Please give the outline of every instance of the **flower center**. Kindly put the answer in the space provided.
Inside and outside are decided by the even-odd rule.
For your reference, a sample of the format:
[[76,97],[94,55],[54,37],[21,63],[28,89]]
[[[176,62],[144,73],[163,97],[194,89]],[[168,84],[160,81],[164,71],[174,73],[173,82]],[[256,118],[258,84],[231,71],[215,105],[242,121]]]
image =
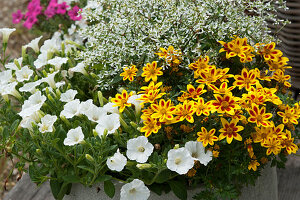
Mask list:
[[176,158],[175,160],[175,164],[178,165],[180,164],[182,160],[180,159],[182,158]]
[[129,193],[135,193],[137,191],[135,190],[137,189],[133,188],[129,190]]
[[139,147],[138,150],[140,152],[144,152],[145,150],[145,148],[143,147]]
[[223,108],[227,108],[229,105],[230,104],[226,101],[223,101],[221,104],[221,105]]

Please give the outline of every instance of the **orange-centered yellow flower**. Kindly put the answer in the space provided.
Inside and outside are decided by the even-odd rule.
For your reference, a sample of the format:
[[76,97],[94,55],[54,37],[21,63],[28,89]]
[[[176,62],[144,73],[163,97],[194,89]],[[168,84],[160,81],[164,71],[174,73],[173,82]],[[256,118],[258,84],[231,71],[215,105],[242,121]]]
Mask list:
[[183,104],[179,104],[176,106],[176,110],[175,114],[177,115],[176,118],[178,118],[178,121],[183,121],[185,118],[188,122],[193,123],[194,121],[193,114],[195,113],[196,109],[194,105],[194,101],[189,101],[185,100]]
[[189,97],[190,98],[194,98],[192,99],[196,100],[201,97],[199,96],[201,95],[207,91],[208,90],[205,90],[203,89],[205,85],[204,84],[200,84],[195,90],[195,87],[193,85],[189,84],[188,86],[187,84],[187,90]]
[[160,93],[160,92],[159,88],[158,90],[151,90],[146,93],[147,94],[142,94],[140,98],[136,100],[144,101],[142,102],[144,103],[152,103],[156,100],[161,98],[165,93]]
[[119,75],[122,76],[123,76],[123,80],[130,79],[128,80],[132,82],[134,80],[134,76],[135,77],[138,70],[137,70],[135,65],[130,66],[132,67],[125,67],[123,68],[124,72]]
[[247,57],[246,53],[247,54],[251,54],[252,47],[247,44],[247,39],[245,38],[241,38],[237,37],[230,42],[226,43],[222,41],[219,41],[225,48],[220,49],[220,53],[224,51],[226,52],[226,58],[229,59],[229,58],[237,56],[243,59],[246,59]]
[[282,83],[285,85],[283,86],[290,87],[291,87],[291,84],[287,81],[292,77],[289,75],[285,75],[283,71],[282,70],[279,70],[275,71],[272,78],[280,83]]
[[204,147],[206,147],[208,144],[213,145],[214,145],[214,141],[218,141],[218,137],[214,135],[216,131],[216,129],[211,129],[209,132],[205,129],[207,128],[201,127],[201,132],[199,132],[196,134],[200,137],[197,138],[197,141],[202,142]]
[[258,127],[262,126],[266,127],[271,126],[271,123],[267,120],[270,119],[272,117],[272,113],[265,113],[266,111],[266,107],[263,106],[260,110],[259,107],[260,106],[253,104],[251,109],[248,110],[249,115],[250,113],[250,118],[249,116],[248,121],[252,123],[256,123]]
[[230,124],[226,119],[222,118],[221,117],[221,122],[223,126],[219,131],[221,134],[219,136],[219,140],[226,138],[227,143],[229,144],[231,143],[233,139],[240,141],[242,141],[242,136],[237,133],[245,128],[241,126],[237,126],[237,123],[240,121],[237,119],[232,119],[230,122]]
[[149,137],[152,133],[157,133],[158,131],[161,127],[161,125],[157,120],[150,117],[145,117],[143,122],[144,126],[142,127],[140,131],[143,132],[145,132],[145,137]]
[[194,78],[198,78],[200,76],[200,72],[205,72],[203,73],[207,72],[206,73],[214,67],[210,65],[208,65],[209,59],[209,57],[207,56],[203,57],[205,58],[201,57],[194,63],[191,63],[189,66],[190,69],[194,71]]
[[287,150],[288,154],[295,153],[298,151],[298,147],[295,143],[294,145],[294,138],[291,137],[291,132],[288,130],[286,130],[285,137],[281,142],[282,148],[286,148],[286,152]]
[[173,46],[169,46],[167,50],[163,48],[160,48],[160,51],[162,51],[158,53],[154,53],[157,54],[160,58],[164,58],[170,66],[172,64],[179,65],[182,59],[182,53],[180,49],[179,50],[175,50]]
[[200,75],[200,79],[196,80],[197,83],[201,83],[210,84],[215,82],[221,78],[223,76],[219,74],[215,66],[212,66],[214,67],[207,72],[200,72],[199,77]]
[[159,121],[162,122],[166,121],[167,120],[172,120],[174,118],[173,115],[175,113],[176,107],[172,105],[172,104],[171,100],[168,100],[167,102],[163,99],[162,98],[159,102],[159,104],[151,104],[151,108],[155,111],[154,112],[151,116],[153,118],[159,118]]
[[248,92],[250,90],[251,86],[251,85],[255,85],[258,81],[256,78],[256,74],[255,70],[251,70],[249,71],[245,68],[244,68],[241,73],[241,75],[235,75],[234,80],[235,78],[235,83],[234,81],[233,85],[239,87],[239,89],[245,88]]
[[298,124],[298,119],[299,117],[296,112],[295,108],[290,108],[289,104],[285,109],[284,112],[277,112],[278,115],[282,117],[283,123],[285,123],[285,124],[289,122],[293,123],[294,124]]
[[119,106],[119,112],[123,112],[125,108],[125,107],[129,107],[132,105],[129,103],[127,103],[129,97],[132,96],[133,92],[132,93],[131,91],[129,95],[125,89],[124,91],[123,89],[122,94],[116,94],[115,98],[113,98],[112,97],[111,102],[115,104],[114,106],[113,104],[114,107]]
[[145,77],[145,81],[147,82],[151,80],[152,79],[155,83],[157,80],[157,76],[159,76],[163,75],[163,72],[161,70],[162,68],[161,67],[157,68],[157,63],[158,62],[154,61],[150,64],[151,63],[147,63],[145,67],[143,67],[143,70],[142,77]]
[[156,84],[152,81],[151,81],[148,86],[146,86],[140,87],[142,88],[140,89],[145,91],[141,91],[137,93],[143,93],[147,94],[148,92],[152,90],[156,90],[160,88],[161,87],[163,83],[161,82],[156,83]]
[[218,94],[214,94],[215,100],[212,101],[212,112],[218,111],[216,112],[221,113],[227,113],[231,115],[234,115],[236,109],[240,109],[240,107],[237,102],[235,97],[234,97],[229,94],[225,94],[224,96]]

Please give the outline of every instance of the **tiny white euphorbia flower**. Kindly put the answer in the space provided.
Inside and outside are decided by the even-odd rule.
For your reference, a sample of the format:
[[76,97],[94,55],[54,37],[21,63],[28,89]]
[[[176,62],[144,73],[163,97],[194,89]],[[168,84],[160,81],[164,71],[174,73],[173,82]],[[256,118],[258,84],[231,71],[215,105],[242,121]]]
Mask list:
[[69,130],[67,134],[67,138],[65,138],[64,143],[64,145],[68,146],[72,146],[80,143],[84,140],[84,135],[82,131],[82,128],[81,127],[77,127],[77,128]]
[[103,135],[106,128],[108,134],[114,133],[120,126],[120,123],[119,114],[113,113],[115,114],[108,115],[104,115],[100,117],[100,120],[98,120],[98,124],[95,129],[96,132],[98,133],[99,137]]
[[123,170],[127,162],[127,158],[122,154],[119,152],[119,148],[116,153],[111,157],[108,158],[106,163],[109,169],[112,170],[117,171],[119,172]]
[[119,114],[119,110],[118,107],[114,106],[115,104],[111,102],[108,103],[103,106],[103,109],[108,113],[114,113]]
[[140,97],[143,95],[133,95],[129,97],[127,102],[133,104],[135,107],[136,113],[139,113],[140,112],[142,107],[141,103],[142,103],[144,102],[136,99],[142,98]]
[[35,52],[36,53],[40,52],[39,51],[39,45],[38,44],[40,40],[43,36],[41,36],[39,37],[34,39],[24,47],[28,48],[26,47],[28,47],[32,48]]
[[24,66],[26,67],[23,67],[19,70],[18,70],[15,72],[16,78],[18,82],[28,81],[33,74],[33,70],[31,70],[28,66]]
[[56,120],[57,120],[57,116],[52,116],[48,114],[46,115],[42,118],[41,119],[41,123],[38,124],[39,128],[39,131],[42,133],[48,132],[52,132],[53,130],[53,126]]
[[150,190],[145,186],[144,182],[138,179],[134,179],[133,181],[122,186],[120,196],[120,200],[146,200],[149,198],[150,194]]
[[64,116],[68,119],[78,115],[81,113],[79,113],[80,107],[80,103],[79,99],[74,99],[76,100],[71,101],[64,105],[64,109],[60,114],[60,116]]
[[55,67],[55,69],[56,71],[61,69],[61,66],[66,63],[67,63],[68,59],[69,58],[56,57],[50,60],[48,60],[48,64],[54,65]]
[[2,37],[3,43],[7,43],[9,37],[11,33],[15,31],[17,29],[13,28],[14,29],[6,28],[1,28],[0,31],[2,33]]
[[68,90],[64,93],[61,94],[60,101],[65,102],[69,102],[73,100],[74,100],[75,97],[78,92],[77,91],[77,90],[70,89]]
[[127,142],[127,150],[126,154],[129,159],[131,160],[135,160],[140,163],[145,163],[148,159],[148,157],[152,154],[154,147],[148,140],[145,136],[139,136],[139,137],[131,139]]
[[169,150],[168,155],[167,163],[166,164],[168,169],[169,169],[178,173],[179,174],[186,174],[194,165],[194,160],[191,156],[188,150],[182,147],[183,148],[173,149]]
[[83,63],[78,63],[75,67],[68,69],[72,72],[78,72],[84,74],[82,75],[87,75],[87,71],[85,69],[85,64]]
[[193,159],[198,161],[202,164],[206,166],[212,159],[212,153],[211,151],[207,151],[205,154],[205,148],[201,142],[195,141],[190,141],[185,144],[185,148],[190,152],[190,154],[193,158]]

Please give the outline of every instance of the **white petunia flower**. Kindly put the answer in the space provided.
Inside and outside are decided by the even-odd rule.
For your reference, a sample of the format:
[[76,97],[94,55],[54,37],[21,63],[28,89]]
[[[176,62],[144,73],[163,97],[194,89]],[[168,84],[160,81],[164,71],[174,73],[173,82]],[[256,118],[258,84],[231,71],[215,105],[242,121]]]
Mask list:
[[19,89],[20,92],[29,92],[33,94],[34,93],[35,93],[36,88],[39,84],[40,86],[41,81],[40,80],[33,82],[29,82],[25,84],[20,88]]
[[189,152],[189,151],[182,147],[183,148],[173,149],[169,150],[168,155],[168,159],[166,164],[168,169],[169,169],[178,173],[179,174],[186,174],[194,165],[194,160],[191,156]]
[[45,53],[41,53],[38,57],[34,62],[35,63],[33,63],[37,70],[38,69],[39,69],[46,65],[48,60],[47,52],[43,52]]
[[93,104],[91,105],[90,105],[88,110],[85,113],[85,114],[88,118],[91,121],[96,122],[98,123],[103,116],[106,115],[106,114],[103,108],[101,107],[97,107],[97,106]]
[[141,96],[143,95],[133,95],[129,97],[127,102],[133,104],[135,107],[136,113],[140,113],[142,107],[141,103],[144,101],[136,100],[142,97]]
[[106,163],[109,169],[112,170],[117,171],[119,172],[123,170],[127,162],[127,159],[124,155],[119,152],[119,148],[117,151],[112,157],[108,158]]
[[70,89],[68,90],[64,93],[61,94],[60,101],[65,102],[69,102],[73,100],[74,100],[75,97],[78,92],[77,91],[77,90]]
[[98,124],[95,129],[99,136],[99,137],[103,135],[105,128],[108,132],[108,134],[114,133],[120,126],[120,123],[119,114],[113,113],[115,114],[108,115],[104,115],[100,117],[100,120],[98,120]]
[[36,113],[35,111],[32,115],[24,117],[20,123],[20,126],[23,128],[30,129],[28,130],[33,131],[32,126],[32,124],[35,124],[40,121],[40,115],[38,111]]
[[77,127],[77,128],[69,130],[67,134],[67,138],[65,138],[64,143],[64,145],[68,146],[72,146],[76,144],[78,144],[84,140],[84,135],[82,131],[82,128],[81,127]]
[[11,33],[15,31],[17,29],[13,28],[14,29],[6,28],[1,28],[0,31],[2,33],[2,37],[3,43],[7,43],[9,37]]
[[59,72],[57,71],[56,71],[52,73],[47,75],[48,76],[41,79],[39,80],[42,82],[47,82],[51,88],[55,89],[56,88],[56,84],[54,83],[56,83],[54,79],[56,74]]
[[9,62],[11,63],[7,63],[5,66],[6,69],[15,70],[19,70],[19,69],[15,63],[13,62]]
[[64,109],[60,114],[60,116],[64,116],[68,119],[74,117],[74,116],[78,116],[80,114],[79,110],[80,112],[80,103],[79,99],[74,99],[76,100],[71,101],[64,105]]
[[140,163],[145,163],[148,159],[148,157],[152,154],[154,147],[151,143],[149,143],[147,138],[144,136],[139,136],[139,137],[131,139],[127,142],[127,150],[126,154],[129,159],[131,160],[135,160]]
[[4,85],[10,82],[13,82],[12,71],[13,70],[7,70],[0,72],[0,85]]
[[19,70],[18,70],[15,72],[17,81],[19,82],[28,81],[33,74],[33,70],[32,70],[28,68],[30,67],[26,66],[24,67],[23,67]]
[[59,35],[54,34],[52,38],[45,41],[43,42],[45,43],[41,46],[40,50],[42,53],[46,53],[46,55],[49,53],[53,53],[57,51],[61,48],[61,41],[58,36]]
[[150,194],[150,190],[145,186],[144,182],[138,179],[134,179],[133,181],[122,186],[120,196],[120,200],[146,200],[149,198]]
[[67,63],[68,59],[69,58],[56,57],[50,60],[48,60],[48,64],[54,65],[55,67],[55,69],[56,71],[61,69],[61,66],[66,63]]
[[212,159],[212,153],[211,151],[207,151],[205,154],[205,148],[204,148],[202,143],[197,141],[190,141],[185,144],[185,148],[189,151],[190,155],[195,159],[193,160],[197,160],[202,164],[206,166]]
[[91,99],[88,100],[83,102],[81,102],[80,107],[79,113],[82,114],[87,115],[89,110],[92,109],[90,108],[96,106],[93,104],[93,100]]
[[40,39],[44,36],[40,36],[40,37],[34,39],[24,47],[28,48],[26,47],[28,47],[32,48],[35,52],[36,53],[40,52],[39,51],[39,44],[38,46]]
[[119,110],[117,106],[112,106],[115,105],[114,103],[110,102],[106,104],[103,106],[103,109],[108,113],[114,113],[119,114]]
[[53,130],[53,126],[56,120],[57,120],[57,116],[52,116],[48,114],[46,115],[42,118],[41,119],[41,123],[38,124],[39,128],[39,131],[42,133],[48,132],[52,132]]
[[42,106],[46,100],[46,97],[40,93],[42,92],[40,91],[38,91],[32,95],[27,99],[29,100],[25,100],[24,104],[22,105],[22,109],[20,113],[18,114],[23,118],[31,115],[35,112],[39,111]]
[[11,95],[19,99],[21,98],[21,96],[19,92],[17,91],[15,87],[16,87],[18,83],[17,82],[14,82],[10,83],[3,85],[0,86],[0,94],[5,95]]
[[87,71],[85,69],[85,64],[83,63],[78,63],[75,67],[68,69],[72,72],[78,72],[84,74],[82,75],[87,75]]

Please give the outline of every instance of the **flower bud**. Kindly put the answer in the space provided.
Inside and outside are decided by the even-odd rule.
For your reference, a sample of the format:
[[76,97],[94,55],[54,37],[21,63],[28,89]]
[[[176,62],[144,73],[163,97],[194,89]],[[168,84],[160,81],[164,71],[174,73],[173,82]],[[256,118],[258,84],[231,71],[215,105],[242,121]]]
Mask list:
[[101,107],[103,107],[104,104],[103,100],[103,96],[101,91],[98,91],[98,99]]
[[38,154],[42,154],[42,150],[40,149],[36,149],[36,153]]
[[131,121],[130,123],[132,127],[134,127],[136,130],[138,128],[137,124],[135,122]]
[[145,164],[138,164],[135,166],[139,169],[147,169],[152,167],[152,165],[147,163],[143,163]]
[[19,63],[17,59],[14,59],[14,64],[19,68],[17,69],[21,69],[20,63]]
[[86,159],[92,162],[94,162],[94,160],[92,156],[88,154],[85,154]]
[[176,144],[174,147],[174,149],[178,149],[179,148],[179,144]]

